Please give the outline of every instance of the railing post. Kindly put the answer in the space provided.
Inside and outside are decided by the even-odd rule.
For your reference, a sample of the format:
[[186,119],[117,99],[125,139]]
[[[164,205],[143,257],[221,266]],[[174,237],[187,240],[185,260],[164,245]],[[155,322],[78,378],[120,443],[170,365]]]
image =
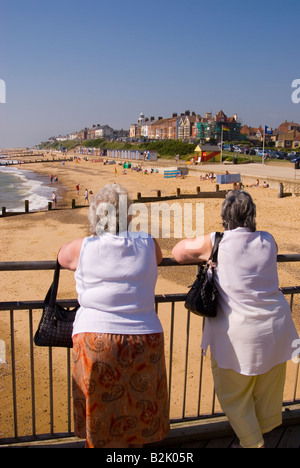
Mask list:
[[14,311],[10,309],[10,319],[11,341],[11,359],[12,373],[11,371],[12,379],[12,387],[13,405],[13,409],[14,419],[13,417],[14,425],[14,432],[15,438],[18,438],[18,418],[17,405],[16,384],[16,369],[15,362],[16,364],[15,355],[15,351],[14,330]]

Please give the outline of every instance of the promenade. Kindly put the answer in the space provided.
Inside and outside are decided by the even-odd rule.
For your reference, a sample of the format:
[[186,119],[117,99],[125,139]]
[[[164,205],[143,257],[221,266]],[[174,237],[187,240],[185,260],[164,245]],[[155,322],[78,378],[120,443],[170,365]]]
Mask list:
[[169,159],[160,158],[156,161],[143,161],[142,165],[146,167],[186,167],[188,168],[191,174],[199,172],[200,174],[213,172],[215,174],[225,174],[227,170],[230,173],[240,173],[242,177],[257,178],[263,180],[267,179],[279,181],[286,181],[295,182],[300,184],[300,169],[296,171],[294,163],[287,161],[268,161],[264,163],[245,163],[236,165],[230,162],[216,163],[190,164],[183,160],[176,161]]
[[219,173],[225,173],[228,169],[228,172],[233,173],[239,173],[243,176],[255,177],[262,178],[273,178],[279,180],[289,180],[295,182],[300,182],[300,170],[296,170],[293,163],[273,164],[268,162],[264,164],[260,163],[256,163],[242,164],[237,165],[222,163],[207,164],[203,165],[190,166],[190,169],[199,171]]

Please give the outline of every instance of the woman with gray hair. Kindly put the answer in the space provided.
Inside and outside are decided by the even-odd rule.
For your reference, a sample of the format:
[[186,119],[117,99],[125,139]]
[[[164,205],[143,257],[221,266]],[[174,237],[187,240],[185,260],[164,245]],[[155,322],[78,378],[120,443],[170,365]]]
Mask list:
[[128,211],[129,203],[127,190],[117,184],[104,186],[91,200],[89,215],[92,236],[66,243],[61,249],[58,256],[59,263],[65,268],[74,271],[80,307],[76,315],[73,330],[73,390],[75,433],[78,437],[86,439],[86,446],[90,448],[117,448],[140,447],[144,444],[156,442],[164,438],[169,430],[168,395],[164,351],[164,337],[162,327],[154,308],[154,291],[157,278],[157,266],[163,258],[157,242],[146,233],[128,231]]
[[[233,190],[227,196],[222,206],[221,214],[225,231],[219,246],[218,259],[215,271],[215,281],[219,292],[218,313],[216,318],[206,318],[201,346],[205,353],[210,346],[215,389],[222,408],[240,441],[240,446],[247,448],[259,448],[264,446],[263,435],[282,423],[282,405],[286,366],[286,361],[292,359],[294,340],[298,339],[298,334],[295,328],[288,303],[279,289],[277,266],[277,246],[272,235],[263,231],[256,231],[256,208],[250,195],[246,191]],[[215,232],[201,238],[184,240],[175,246],[172,252],[175,259],[180,263],[192,263],[205,261],[209,259],[215,239]]]

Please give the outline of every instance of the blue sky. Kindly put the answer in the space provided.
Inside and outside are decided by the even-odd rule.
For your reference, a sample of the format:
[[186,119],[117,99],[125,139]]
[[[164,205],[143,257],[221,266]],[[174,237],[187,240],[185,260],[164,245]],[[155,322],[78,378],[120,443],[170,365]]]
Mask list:
[[0,104],[0,147],[31,146],[59,134],[64,134],[97,124],[107,124],[114,128],[129,128],[142,111],[147,116],[164,117],[190,110],[203,115],[207,112],[217,113],[221,108],[228,115],[238,114],[243,123],[255,126],[266,124],[275,127],[285,120],[300,122],[300,105],[292,102],[292,81],[300,77],[299,28],[300,0],[229,1],[177,0],[151,0],[143,2],[136,0],[50,0],[0,0],[0,78],[6,82],[6,104]]

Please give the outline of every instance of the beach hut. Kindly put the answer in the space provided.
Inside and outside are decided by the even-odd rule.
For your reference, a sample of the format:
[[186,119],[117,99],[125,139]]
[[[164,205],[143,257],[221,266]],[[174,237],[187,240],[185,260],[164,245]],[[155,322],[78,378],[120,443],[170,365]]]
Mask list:
[[216,145],[202,145],[200,144],[196,147],[195,152],[195,161],[200,163],[209,161],[213,159],[214,162],[221,162],[221,152],[220,148]]

